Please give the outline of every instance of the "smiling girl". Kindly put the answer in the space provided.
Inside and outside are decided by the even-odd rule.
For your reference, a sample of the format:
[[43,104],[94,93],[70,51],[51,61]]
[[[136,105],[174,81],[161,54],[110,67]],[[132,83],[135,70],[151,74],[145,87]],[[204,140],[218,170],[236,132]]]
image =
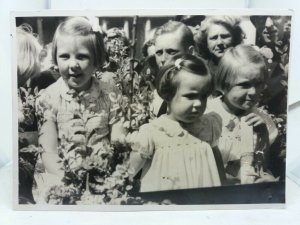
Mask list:
[[[61,77],[57,81],[42,92],[36,103],[37,112],[43,112],[39,119],[39,143],[44,150],[41,157],[47,173],[54,175],[59,179],[63,178],[64,172],[58,150],[62,140],[78,145],[87,146],[95,150],[100,143],[106,144],[110,141],[110,137],[112,133],[113,125],[109,127],[109,122],[113,115],[110,110],[112,104],[109,97],[109,93],[113,92],[113,88],[109,85],[96,79],[92,74],[103,65],[105,57],[105,50],[102,36],[99,30],[95,30],[88,19],[81,17],[74,17],[68,19],[60,24],[55,33],[53,41],[53,59],[58,68]],[[76,158],[76,152],[74,149],[67,152],[71,154]]]

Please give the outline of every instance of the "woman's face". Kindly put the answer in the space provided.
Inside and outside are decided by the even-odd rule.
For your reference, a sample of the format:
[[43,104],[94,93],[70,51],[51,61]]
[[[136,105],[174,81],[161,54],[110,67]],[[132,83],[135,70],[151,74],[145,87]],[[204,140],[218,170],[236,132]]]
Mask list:
[[232,35],[223,25],[217,24],[213,24],[208,28],[207,35],[207,45],[208,49],[212,56],[216,59],[220,59],[224,54],[226,50],[227,49],[232,46]]

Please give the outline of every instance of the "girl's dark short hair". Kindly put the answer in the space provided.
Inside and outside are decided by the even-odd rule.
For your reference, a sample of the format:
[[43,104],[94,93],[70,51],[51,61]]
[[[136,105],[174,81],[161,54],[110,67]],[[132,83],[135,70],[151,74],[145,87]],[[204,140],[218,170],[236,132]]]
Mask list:
[[[176,93],[179,83],[177,74],[182,70],[190,72],[200,76],[211,76],[207,67],[203,59],[199,57],[189,54],[180,54],[174,57],[174,63],[169,64],[164,66],[159,70],[158,77],[158,87],[157,91],[160,97],[166,101],[169,102],[172,100]],[[211,85],[210,92],[212,91],[212,83]]]

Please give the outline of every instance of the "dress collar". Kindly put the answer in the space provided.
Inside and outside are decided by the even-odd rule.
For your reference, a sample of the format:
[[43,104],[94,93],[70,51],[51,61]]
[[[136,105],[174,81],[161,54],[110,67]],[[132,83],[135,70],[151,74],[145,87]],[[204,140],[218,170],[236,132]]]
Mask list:
[[68,85],[66,83],[62,78],[59,78],[58,83],[59,81],[59,85],[61,96],[61,97],[67,101],[72,101],[75,99],[79,100],[80,99],[84,98],[85,99],[95,98],[98,99],[102,92],[101,90],[99,81],[94,77],[92,77],[91,87],[87,90],[86,91],[82,91],[79,93],[77,93],[74,89],[70,89]]
[[165,115],[161,115],[160,117],[153,121],[152,125],[165,133],[170,137],[178,136],[183,137],[186,132],[181,126],[179,122],[171,119],[166,115],[164,114]]

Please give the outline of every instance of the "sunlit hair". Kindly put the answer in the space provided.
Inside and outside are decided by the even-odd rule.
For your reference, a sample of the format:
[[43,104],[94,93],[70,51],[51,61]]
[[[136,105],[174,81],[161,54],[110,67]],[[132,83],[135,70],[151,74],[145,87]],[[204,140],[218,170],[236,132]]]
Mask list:
[[214,88],[216,92],[223,95],[225,91],[230,89],[235,84],[236,80],[243,73],[241,73],[244,68],[258,68],[261,72],[261,82],[265,82],[267,78],[266,67],[264,59],[261,53],[254,49],[252,46],[248,45],[241,44],[234,47],[229,48],[225,53],[221,59],[216,72],[213,78],[214,82]]
[[42,47],[39,43],[37,37],[33,33],[32,28],[30,25],[26,24],[22,24],[16,28],[17,52],[17,67],[18,81],[19,85],[23,85],[27,80],[29,78],[40,72],[40,64],[39,55],[42,49]]
[[158,37],[165,34],[176,33],[176,35],[181,35],[182,39],[182,43],[185,49],[191,46],[194,46],[194,39],[192,31],[187,27],[184,23],[176,21],[170,21],[157,28],[154,35],[154,44],[156,41],[157,37]]
[[[174,57],[174,63],[163,66],[158,73],[159,81],[158,87],[157,91],[160,97],[169,103],[173,99],[179,86],[180,81],[177,76],[180,71],[184,70],[199,76],[207,76],[211,77],[208,69],[204,61],[200,58],[196,56],[189,54],[180,54]],[[207,96],[211,94],[212,88],[212,81],[207,85],[209,85]]]
[[242,31],[239,25],[240,25],[241,18],[237,16],[207,16],[201,23],[200,29],[198,34],[195,37],[195,42],[197,46],[199,53],[203,58],[208,59],[210,58],[210,53],[207,44],[208,31],[210,27],[214,24],[220,25],[227,29],[230,33],[232,37],[232,46],[235,46],[241,43],[243,38]]
[[90,51],[94,56],[95,61],[93,66],[100,67],[104,64],[105,60],[105,49],[102,34],[99,32],[93,32],[92,25],[89,20],[83,17],[71,17],[63,22],[58,26],[54,35],[52,53],[53,61],[57,66],[57,44],[61,38],[68,38],[76,36],[80,36],[85,38]]

